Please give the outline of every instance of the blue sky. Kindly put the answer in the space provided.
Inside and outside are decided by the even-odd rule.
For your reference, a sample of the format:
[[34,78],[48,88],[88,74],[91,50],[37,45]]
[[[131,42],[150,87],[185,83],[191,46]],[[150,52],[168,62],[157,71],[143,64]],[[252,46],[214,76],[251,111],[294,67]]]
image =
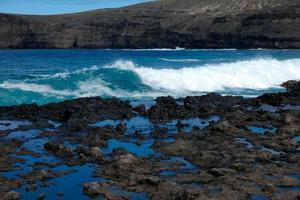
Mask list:
[[112,8],[124,6],[132,4],[144,2],[150,0],[0,0],[0,12],[8,13],[29,14],[41,14],[45,15],[54,14],[68,13],[85,11],[94,9],[103,8]]

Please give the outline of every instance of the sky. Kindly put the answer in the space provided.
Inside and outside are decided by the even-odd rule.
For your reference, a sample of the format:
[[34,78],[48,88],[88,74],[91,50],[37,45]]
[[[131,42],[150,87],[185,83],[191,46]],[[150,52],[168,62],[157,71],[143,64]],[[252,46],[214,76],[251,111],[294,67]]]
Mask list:
[[43,15],[58,14],[78,12],[102,8],[111,8],[120,7],[133,4],[145,2],[150,0],[0,0],[0,12],[5,13],[28,14],[36,14]]

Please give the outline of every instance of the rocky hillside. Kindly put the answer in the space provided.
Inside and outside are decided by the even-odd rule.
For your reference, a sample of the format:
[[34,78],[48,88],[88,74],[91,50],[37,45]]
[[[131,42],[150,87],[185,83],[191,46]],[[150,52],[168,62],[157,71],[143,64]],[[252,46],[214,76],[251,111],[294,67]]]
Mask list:
[[116,9],[105,9],[73,14],[45,16],[28,16],[22,15],[0,14],[0,48],[172,48],[176,47],[195,48],[300,48],[300,0],[294,0],[171,0],[160,0],[152,2]]

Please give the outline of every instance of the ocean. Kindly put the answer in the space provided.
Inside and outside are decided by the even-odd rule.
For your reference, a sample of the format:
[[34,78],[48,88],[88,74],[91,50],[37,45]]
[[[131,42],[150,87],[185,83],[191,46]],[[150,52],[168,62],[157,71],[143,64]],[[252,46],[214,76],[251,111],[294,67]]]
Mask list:
[[152,100],[157,97],[170,95],[178,98],[193,95],[201,95],[211,92],[218,92],[224,95],[241,95],[247,97],[257,96],[267,92],[279,92],[284,90],[280,85],[283,81],[300,79],[300,50],[237,50],[233,49],[211,50],[188,50],[177,49],[129,50],[98,50],[94,49],[52,50],[0,50],[0,106],[15,105],[25,103],[31,103],[44,104],[82,97],[99,96],[106,98],[114,97],[134,101]]

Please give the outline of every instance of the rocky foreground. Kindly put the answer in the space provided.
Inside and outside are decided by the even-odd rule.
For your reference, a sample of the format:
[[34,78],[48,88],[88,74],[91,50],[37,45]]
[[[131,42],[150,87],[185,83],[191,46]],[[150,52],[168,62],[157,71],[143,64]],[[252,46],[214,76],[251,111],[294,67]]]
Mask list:
[[85,98],[41,106],[35,105],[25,105],[6,107],[0,107],[0,195],[4,200],[21,199],[83,199],[87,197],[98,199],[210,199],[300,199],[300,82],[290,81],[282,85],[287,89],[285,93],[268,94],[248,99],[241,97],[222,96],[212,93],[204,96],[175,99],[171,97],[163,97],[156,99],[156,103],[149,108],[144,105],[133,106],[128,102],[124,102],[117,99]]
[[294,0],[171,0],[159,0],[151,2],[117,9],[105,9],[73,14],[46,16],[32,16],[5,14],[0,14],[0,48],[173,48],[177,47],[194,48],[300,48],[300,0]]

